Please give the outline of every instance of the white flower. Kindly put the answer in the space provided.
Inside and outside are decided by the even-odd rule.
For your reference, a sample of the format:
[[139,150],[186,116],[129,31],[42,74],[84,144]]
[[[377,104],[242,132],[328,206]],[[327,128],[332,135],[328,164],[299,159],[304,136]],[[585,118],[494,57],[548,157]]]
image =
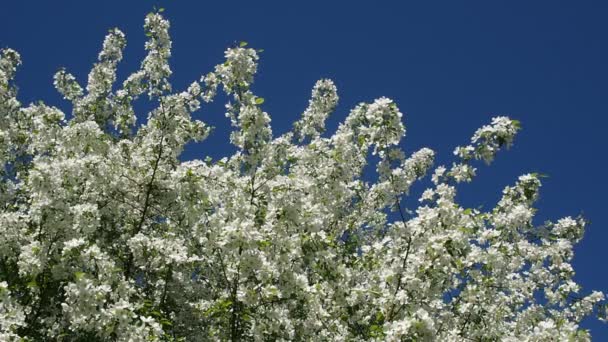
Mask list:
[[[13,79],[21,58],[9,48],[0,53],[0,335],[0,340],[107,340],[130,341],[193,340],[326,340],[330,341],[475,340],[525,341],[590,339],[578,324],[593,313],[605,311],[605,294],[587,291],[573,279],[573,246],[583,235],[585,220],[568,217],[536,227],[534,217],[541,184],[537,174],[524,175],[505,189],[495,208],[473,209],[458,203],[458,185],[474,180],[478,159],[490,163],[500,149],[511,145],[520,123],[501,116],[475,132],[469,145],[456,148],[453,167],[438,166],[432,174],[432,185],[421,193],[419,203],[407,198],[434,163],[435,152],[425,147],[408,156],[400,146],[405,130],[400,110],[392,100],[384,97],[355,106],[333,134],[323,137],[326,119],[335,108],[339,97],[333,81],[322,79],[315,84],[308,106],[292,131],[275,138],[264,100],[251,90],[260,57],[244,43],[225,52],[226,61],[180,92],[171,88],[169,22],[158,12],[145,18],[146,52],[140,67],[116,87],[116,70],[126,44],[125,34],[113,28],[108,35],[84,87],[64,69],[55,74],[55,88],[73,104],[73,116],[41,103],[22,108]],[[205,139],[212,129],[193,117],[203,102],[212,102],[219,89],[227,94],[226,115],[234,127],[230,137],[236,151],[218,160],[184,161],[181,154],[187,144]],[[134,101],[146,92],[152,101],[146,120],[137,128]]]

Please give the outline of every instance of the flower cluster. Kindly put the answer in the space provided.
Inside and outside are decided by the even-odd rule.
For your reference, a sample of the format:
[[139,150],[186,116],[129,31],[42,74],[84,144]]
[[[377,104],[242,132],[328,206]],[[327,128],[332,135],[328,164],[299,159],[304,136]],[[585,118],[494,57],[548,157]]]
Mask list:
[[331,80],[325,79],[318,81],[313,88],[312,92],[312,96],[309,102],[309,106],[302,115],[302,119],[294,124],[294,129],[300,140],[302,142],[306,136],[311,137],[311,139],[317,139],[325,130],[325,121],[328,116],[335,108],[338,102],[337,88],[336,87]]
[[[500,149],[511,145],[520,123],[501,116],[475,132],[470,145],[456,148],[453,167],[433,166],[435,153],[426,147],[410,154],[399,147],[405,131],[401,113],[393,100],[382,98],[355,106],[334,134],[325,135],[325,121],[338,103],[337,89],[330,79],[316,82],[308,106],[291,132],[273,138],[269,114],[262,109],[264,100],[252,91],[259,55],[244,44],[226,50],[226,61],[179,93],[171,88],[169,22],[156,12],[145,18],[146,54],[140,68],[116,86],[116,69],[126,45],[124,33],[111,29],[84,88],[64,68],[55,74],[55,87],[73,106],[73,116],[45,104],[21,105],[13,81],[20,59],[16,51],[4,49],[0,57],[0,341],[80,340],[153,341],[289,341],[406,341],[421,340],[588,341],[589,335],[579,322],[594,313],[606,318],[605,298],[601,292],[585,293],[573,279],[573,245],[582,238],[585,220],[571,216],[538,226],[534,225],[535,204],[541,184],[538,174],[522,175],[513,186],[506,187],[498,204],[488,211],[462,207],[456,202],[457,184],[474,180],[477,159],[490,163]],[[212,128],[191,116],[200,106],[221,96],[226,95],[226,114],[234,128],[230,138],[238,151],[226,158],[184,161],[179,158],[186,143],[205,139]],[[433,175],[416,208],[405,207],[412,186],[429,172]],[[136,128],[133,101],[146,93],[152,105],[143,126]],[[364,176],[371,158],[378,159],[377,166]]]

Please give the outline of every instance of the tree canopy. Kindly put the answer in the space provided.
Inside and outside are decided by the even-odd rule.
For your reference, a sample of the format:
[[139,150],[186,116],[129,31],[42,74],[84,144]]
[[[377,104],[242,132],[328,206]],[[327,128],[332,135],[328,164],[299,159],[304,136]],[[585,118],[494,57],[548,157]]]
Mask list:
[[[526,173],[505,189],[499,202],[490,211],[463,207],[456,202],[457,185],[474,180],[477,162],[491,163],[499,150],[510,147],[521,123],[501,115],[476,131],[467,145],[455,148],[453,165],[433,166],[434,152],[427,147],[408,155],[398,146],[406,131],[398,106],[388,97],[357,105],[330,137],[325,132],[325,121],[339,102],[334,82],[323,78],[314,85],[309,104],[291,132],[273,137],[270,115],[263,110],[264,99],[255,95],[251,88],[260,53],[242,43],[226,50],[224,62],[179,93],[171,88],[169,23],[158,10],[145,18],[146,54],[139,69],[117,86],[116,69],[127,41],[119,29],[110,30],[84,87],[65,69],[56,73],[53,85],[73,105],[71,114],[43,103],[21,105],[13,80],[21,58],[15,50],[2,49],[0,59],[0,339],[8,341],[62,340],[67,341],[205,341],[209,340],[256,341],[407,341],[430,340],[520,341],[589,340],[589,333],[579,326],[582,319],[596,313],[602,321],[607,316],[603,292],[585,293],[573,279],[572,246],[582,238],[585,222],[582,217],[567,217],[539,225],[532,224],[542,176]],[[221,92],[227,96],[226,113],[234,128],[229,139],[238,152],[225,158],[182,161],[179,156],[188,142],[206,139],[212,128],[190,115]],[[416,208],[406,208],[403,201],[413,183],[428,175],[431,179]],[[137,127],[133,102],[147,98],[153,106],[142,126]],[[372,159],[377,159],[373,180],[361,175]]]

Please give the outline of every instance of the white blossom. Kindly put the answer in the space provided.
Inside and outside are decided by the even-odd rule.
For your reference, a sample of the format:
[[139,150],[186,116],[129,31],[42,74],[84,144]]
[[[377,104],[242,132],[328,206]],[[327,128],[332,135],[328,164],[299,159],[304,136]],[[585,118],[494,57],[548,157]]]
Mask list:
[[[146,54],[139,68],[116,87],[116,70],[127,42],[123,32],[110,30],[84,87],[63,68],[54,77],[55,88],[73,105],[73,116],[41,103],[22,107],[13,81],[21,58],[10,48],[0,52],[0,313],[0,341],[82,340],[151,341],[214,341],[237,340],[270,341],[440,341],[483,340],[520,341],[585,341],[591,338],[580,322],[594,313],[605,321],[607,308],[603,292],[588,291],[574,280],[573,247],[582,238],[586,220],[570,216],[537,226],[534,220],[541,182],[538,174],[525,174],[504,189],[494,208],[468,208],[458,203],[458,185],[475,180],[478,159],[490,164],[500,149],[511,146],[520,123],[501,115],[475,132],[469,145],[455,148],[456,162],[432,169],[436,152],[426,148],[410,153],[400,144],[406,132],[402,114],[393,100],[384,97],[355,106],[334,133],[325,137],[325,121],[339,102],[334,82],[323,78],[314,85],[308,106],[291,131],[275,138],[263,99],[252,91],[260,54],[243,43],[225,51],[225,61],[180,92],[171,87],[169,22],[158,12],[145,18]],[[181,160],[181,153],[188,142],[204,140],[212,131],[206,123],[193,119],[193,113],[218,96],[218,90],[226,95],[226,115],[234,127],[230,137],[236,153],[217,160]],[[147,93],[151,111],[139,114],[144,123],[137,128],[133,101]],[[413,208],[407,198],[428,172],[430,179]]]

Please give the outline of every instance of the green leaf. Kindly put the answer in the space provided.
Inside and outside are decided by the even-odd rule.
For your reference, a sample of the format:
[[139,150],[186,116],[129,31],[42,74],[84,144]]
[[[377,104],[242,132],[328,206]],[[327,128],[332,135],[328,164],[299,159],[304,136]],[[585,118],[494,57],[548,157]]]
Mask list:
[[244,41],[242,41],[239,43],[239,47],[244,47],[248,45],[248,43]]
[[268,247],[271,246],[271,242],[266,240],[262,241],[258,241],[257,243],[259,248],[263,249]]
[[380,311],[379,310],[376,314],[376,322],[383,322],[385,318],[383,313]]
[[549,176],[550,175],[541,173],[535,172],[534,173],[530,173],[531,176],[535,178],[549,178]]
[[511,122],[515,128],[516,127],[518,129],[522,128],[521,127],[521,122],[518,120],[511,120]]
[[364,136],[362,135],[361,134],[358,138],[358,140],[359,146],[363,146],[365,144],[365,140],[366,140]]
[[263,104],[265,100],[265,99],[261,97],[257,97],[255,100],[255,103],[259,105]]

